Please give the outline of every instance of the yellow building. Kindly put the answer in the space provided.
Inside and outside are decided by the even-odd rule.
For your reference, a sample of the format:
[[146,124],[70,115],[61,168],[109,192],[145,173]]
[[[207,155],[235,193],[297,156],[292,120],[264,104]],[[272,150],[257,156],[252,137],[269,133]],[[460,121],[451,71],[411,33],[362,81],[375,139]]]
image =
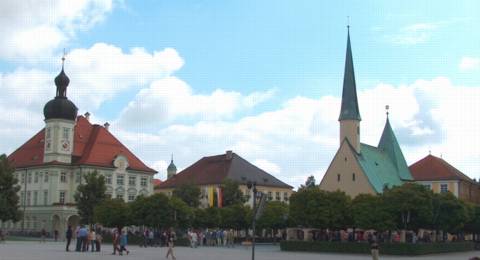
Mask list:
[[192,183],[199,186],[201,191],[201,207],[208,207],[211,201],[213,201],[212,192],[218,193],[222,183],[225,179],[230,179],[238,182],[240,189],[247,199],[246,204],[252,205],[253,202],[251,194],[246,185],[248,181],[256,182],[258,191],[266,194],[271,201],[282,201],[288,203],[290,197],[292,193],[292,187],[252,164],[235,153],[228,151],[224,154],[204,157],[177,174],[172,172],[174,166],[173,159],[168,169],[170,177],[164,182],[155,187],[155,192],[160,192],[171,196],[174,189],[180,185]]
[[321,189],[329,191],[334,191],[338,190],[343,191],[352,197],[364,193],[373,194],[382,193],[384,188],[403,184],[404,182],[413,180],[401,150],[389,121],[387,111],[387,120],[379,143],[377,147],[361,143],[360,140],[360,123],[361,119],[359,109],[357,97],[353,62],[350,41],[350,37],[348,32],[347,43],[347,47],[344,76],[341,109],[339,118],[340,126],[340,146],[325,174],[320,184]]
[[410,170],[414,179],[418,183],[426,186],[434,192],[437,193],[446,192],[450,192],[462,200],[478,204],[480,201],[480,187],[479,183],[471,179],[460,171],[441,158],[436,157],[432,155],[428,155],[410,166]]

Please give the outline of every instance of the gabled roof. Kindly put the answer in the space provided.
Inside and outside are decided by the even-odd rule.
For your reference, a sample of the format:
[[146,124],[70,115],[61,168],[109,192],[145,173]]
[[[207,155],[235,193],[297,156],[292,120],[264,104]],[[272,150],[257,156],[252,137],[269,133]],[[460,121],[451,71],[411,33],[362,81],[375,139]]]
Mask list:
[[424,181],[447,180],[462,180],[473,183],[474,181],[470,178],[457,169],[441,158],[436,157],[432,155],[429,155],[416,162],[409,167],[413,177],[417,181]]
[[377,193],[382,193],[385,186],[389,187],[402,185],[403,183],[402,179],[401,179],[397,169],[392,161],[388,155],[388,154],[377,148],[366,144],[361,143],[361,154],[354,153],[358,159],[357,160],[368,179],[370,183],[373,187]]
[[125,146],[107,130],[103,126],[97,125],[92,125],[84,116],[78,116],[74,130],[74,143],[72,157],[72,164],[68,164],[56,162],[43,163],[44,151],[44,128],[14,152],[8,156],[9,159],[16,168],[21,168],[35,166],[39,166],[51,164],[72,165],[87,165],[113,168],[113,161],[118,155],[122,155],[127,158],[129,165],[128,169],[147,172],[156,173],[156,171],[148,167],[139,159]]
[[256,181],[258,186],[266,186],[286,188],[292,189],[291,186],[283,182],[247,161],[235,153],[231,153],[231,157],[230,159],[228,153],[219,155],[204,157],[187,168],[161,183],[157,188],[174,188],[179,185],[190,183],[198,185],[216,185],[220,184],[227,178],[237,181],[242,184],[246,184],[247,180]]
[[386,123],[381,137],[379,143],[378,148],[387,154],[395,167],[398,173],[399,177],[403,180],[413,180],[409,170],[407,164],[397,140],[387,117]]
[[339,118],[339,121],[344,120],[361,120],[358,104],[354,70],[353,61],[350,40],[349,32],[348,30],[347,43],[347,49],[346,53],[345,66],[343,86],[342,97],[341,110]]

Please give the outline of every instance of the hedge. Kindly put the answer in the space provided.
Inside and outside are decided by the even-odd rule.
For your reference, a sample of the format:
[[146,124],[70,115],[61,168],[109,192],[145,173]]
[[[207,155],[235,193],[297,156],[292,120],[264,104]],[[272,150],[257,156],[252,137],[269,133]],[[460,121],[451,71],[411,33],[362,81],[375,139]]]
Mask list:
[[[380,253],[388,255],[410,255],[408,256],[441,253],[456,252],[469,251],[474,250],[474,242],[451,242],[449,243],[419,243],[415,244],[407,243],[388,243],[380,244]],[[317,252],[351,253],[358,254],[370,254],[370,249],[369,244],[365,243],[341,242],[309,241],[281,241],[280,246],[282,251],[294,251]]]

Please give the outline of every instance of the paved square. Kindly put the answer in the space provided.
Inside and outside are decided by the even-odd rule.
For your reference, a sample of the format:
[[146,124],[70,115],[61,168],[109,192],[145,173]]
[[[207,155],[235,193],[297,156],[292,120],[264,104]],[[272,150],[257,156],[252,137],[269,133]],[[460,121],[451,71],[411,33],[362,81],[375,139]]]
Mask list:
[[[137,246],[129,246],[130,255],[117,256],[111,255],[111,245],[107,244],[102,248],[103,252],[95,253],[88,252],[84,253],[64,251],[64,243],[56,242],[39,243],[39,242],[9,241],[0,244],[0,260],[67,260],[112,259],[135,259],[152,260],[165,259],[166,248],[141,248]],[[251,259],[251,249],[239,246],[233,249],[227,248],[222,248],[204,247],[195,249],[184,247],[175,247],[175,253],[178,260],[247,260]],[[366,260],[372,258],[366,255],[323,254],[311,253],[303,253],[281,252],[277,246],[259,246],[257,249],[256,260],[316,260],[320,259],[331,260]],[[386,260],[403,259],[440,260],[466,259],[475,256],[480,256],[480,252],[466,252],[453,254],[433,255],[418,257],[403,257],[383,256],[379,257]]]

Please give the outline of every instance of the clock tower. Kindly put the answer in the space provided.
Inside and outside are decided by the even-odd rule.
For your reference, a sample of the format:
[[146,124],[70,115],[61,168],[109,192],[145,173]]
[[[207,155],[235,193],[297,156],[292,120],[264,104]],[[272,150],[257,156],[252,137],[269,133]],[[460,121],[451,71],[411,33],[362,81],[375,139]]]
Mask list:
[[55,78],[56,92],[55,98],[49,101],[44,107],[45,126],[44,147],[44,163],[55,161],[66,163],[71,163],[71,160],[73,149],[74,127],[78,109],[73,102],[69,101],[66,95],[66,91],[70,81],[64,71],[64,67],[63,63],[66,58],[62,58],[62,69],[59,75]]

